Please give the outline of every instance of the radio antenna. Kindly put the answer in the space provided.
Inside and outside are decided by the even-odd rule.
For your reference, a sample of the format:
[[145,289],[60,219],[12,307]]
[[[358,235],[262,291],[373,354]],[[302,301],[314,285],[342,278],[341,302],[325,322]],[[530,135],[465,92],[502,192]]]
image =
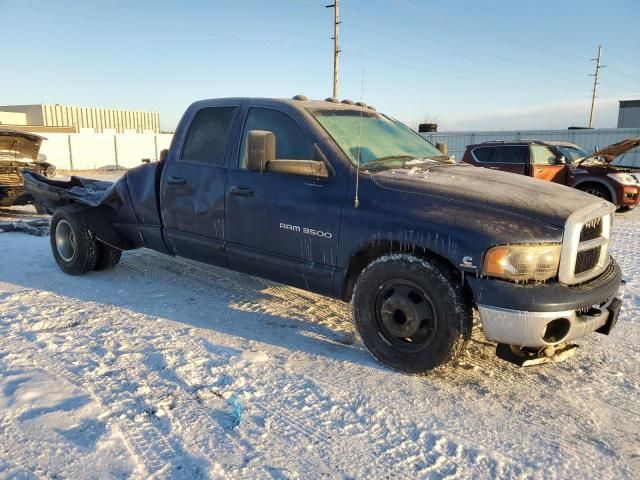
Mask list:
[[362,126],[362,121],[364,106],[363,100],[364,96],[364,68],[361,71],[361,89],[360,108],[359,129],[358,140],[357,161],[356,180],[355,193],[354,204],[354,208],[359,208],[359,175],[361,159],[361,148]]

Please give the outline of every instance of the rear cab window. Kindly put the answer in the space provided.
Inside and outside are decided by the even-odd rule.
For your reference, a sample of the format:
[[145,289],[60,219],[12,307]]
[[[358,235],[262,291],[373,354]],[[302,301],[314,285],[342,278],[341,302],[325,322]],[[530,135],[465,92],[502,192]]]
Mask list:
[[225,154],[230,133],[238,108],[231,106],[223,107],[206,107],[197,112],[189,127],[179,161],[183,162],[222,166],[225,162]]

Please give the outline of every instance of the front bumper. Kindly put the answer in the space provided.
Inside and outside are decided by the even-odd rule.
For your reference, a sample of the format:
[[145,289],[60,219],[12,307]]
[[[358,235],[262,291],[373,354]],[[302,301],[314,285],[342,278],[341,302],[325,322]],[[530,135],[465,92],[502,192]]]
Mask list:
[[474,278],[469,280],[479,312],[485,336],[490,340],[495,342],[534,348],[562,343],[586,336],[598,330],[608,333],[617,319],[620,301],[615,299],[622,281],[620,269],[612,258],[610,265],[602,275],[588,282],[574,286],[567,286],[556,283],[521,285],[498,280]]
[[591,307],[587,312],[573,310],[553,312],[531,312],[503,309],[481,305],[478,306],[485,336],[489,340],[505,344],[537,348],[571,341],[588,335],[607,326],[607,333],[614,325],[617,320],[617,310],[611,308],[615,300],[611,299],[600,305]]

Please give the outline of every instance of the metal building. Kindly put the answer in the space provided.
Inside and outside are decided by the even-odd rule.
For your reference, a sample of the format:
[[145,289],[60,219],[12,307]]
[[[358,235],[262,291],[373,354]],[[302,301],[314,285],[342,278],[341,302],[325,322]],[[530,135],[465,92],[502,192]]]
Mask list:
[[22,113],[26,115],[26,123],[33,126],[56,127],[74,127],[76,132],[84,128],[91,128],[97,133],[101,133],[107,130],[114,130],[118,133],[123,133],[127,130],[142,133],[148,130],[159,134],[160,128],[159,113],[123,110],[69,106],[57,104],[36,104],[32,105],[22,105],[0,106],[0,111]]
[[640,128],[640,100],[628,100],[626,101],[620,101],[618,121],[617,128]]

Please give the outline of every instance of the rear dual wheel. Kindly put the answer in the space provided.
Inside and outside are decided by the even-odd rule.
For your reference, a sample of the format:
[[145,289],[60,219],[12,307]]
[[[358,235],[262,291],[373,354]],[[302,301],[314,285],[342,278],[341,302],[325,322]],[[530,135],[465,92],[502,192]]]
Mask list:
[[460,281],[444,266],[437,262],[406,254],[388,254],[374,261],[361,273],[354,291],[353,307],[356,326],[367,349],[383,364],[406,373],[419,374],[453,362],[465,348],[470,335],[472,314],[470,299],[464,291]]
[[103,270],[112,268],[120,261],[121,250],[116,249],[97,240],[83,223],[79,215],[67,208],[61,208],[56,211],[52,218],[50,230],[50,240],[52,252],[58,266],[66,273],[72,275],[80,275],[93,270]]

